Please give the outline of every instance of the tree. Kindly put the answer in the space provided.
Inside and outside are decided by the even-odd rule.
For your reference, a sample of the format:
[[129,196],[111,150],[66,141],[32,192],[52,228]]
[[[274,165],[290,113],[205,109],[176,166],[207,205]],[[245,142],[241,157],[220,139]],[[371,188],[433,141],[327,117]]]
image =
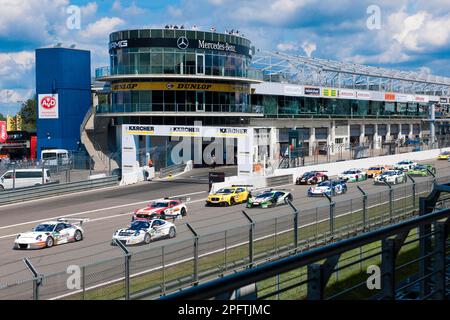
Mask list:
[[22,103],[22,107],[18,113],[21,116],[22,120],[22,130],[27,131],[36,131],[36,120],[37,118],[36,99],[34,98],[30,99],[29,99]]
[[6,117],[1,113],[0,114],[0,121],[6,121]]

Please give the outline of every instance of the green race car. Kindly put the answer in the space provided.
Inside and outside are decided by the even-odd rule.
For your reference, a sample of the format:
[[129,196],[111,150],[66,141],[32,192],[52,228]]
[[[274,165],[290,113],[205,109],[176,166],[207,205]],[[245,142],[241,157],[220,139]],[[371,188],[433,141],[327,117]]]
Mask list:
[[265,208],[274,207],[278,205],[286,203],[288,199],[291,201],[293,200],[293,196],[290,192],[283,190],[267,190],[262,192],[255,195],[250,196],[247,201],[247,208],[252,208],[256,207]]
[[415,176],[420,176],[425,177],[430,175],[430,171],[434,174],[436,174],[436,169],[433,165],[427,164],[421,164],[417,165],[407,172],[408,175]]

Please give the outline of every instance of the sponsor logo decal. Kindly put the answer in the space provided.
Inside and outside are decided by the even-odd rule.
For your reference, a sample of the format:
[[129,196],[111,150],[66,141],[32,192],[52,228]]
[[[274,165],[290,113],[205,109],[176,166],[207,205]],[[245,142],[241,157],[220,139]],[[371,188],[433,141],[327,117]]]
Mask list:
[[128,40],[120,40],[122,41],[111,42],[109,46],[111,51],[111,49],[123,48],[128,47]]
[[186,37],[182,36],[183,37],[178,38],[177,43],[177,47],[182,50],[186,50],[189,46],[189,41]]
[[304,94],[307,95],[314,95],[319,96],[320,94],[320,90],[319,88],[309,87],[305,87],[304,90]]

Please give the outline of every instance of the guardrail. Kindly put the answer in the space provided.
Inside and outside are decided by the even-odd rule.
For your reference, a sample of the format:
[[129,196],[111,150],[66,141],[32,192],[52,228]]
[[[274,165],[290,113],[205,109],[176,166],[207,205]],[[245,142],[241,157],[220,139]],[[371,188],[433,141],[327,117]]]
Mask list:
[[84,181],[60,184],[52,183],[34,187],[17,189],[9,191],[4,191],[0,192],[0,205],[13,203],[26,200],[31,200],[77,192],[90,190],[103,187],[107,187],[117,185],[118,181],[117,175],[103,178]]
[[183,173],[186,167],[186,164],[182,163],[183,164],[173,165],[165,168],[161,168],[159,171],[159,177],[162,178],[163,178],[175,175],[181,173]]
[[[450,268],[449,253],[450,209],[435,210],[435,206],[442,192],[450,193],[450,184],[436,187],[428,197],[420,199],[420,212],[418,217],[315,249],[271,262],[214,280],[161,298],[167,300],[244,299],[248,300],[279,299],[281,294],[292,299],[322,300],[327,299],[368,299],[433,299],[444,300],[450,298]],[[329,281],[338,273],[343,273],[355,267],[360,269],[347,278],[340,286],[338,281]],[[413,267],[418,264],[418,271]]]
[[269,187],[273,187],[291,184],[293,184],[293,175],[291,174],[287,174],[289,175],[284,175],[269,177],[266,178],[266,186]]

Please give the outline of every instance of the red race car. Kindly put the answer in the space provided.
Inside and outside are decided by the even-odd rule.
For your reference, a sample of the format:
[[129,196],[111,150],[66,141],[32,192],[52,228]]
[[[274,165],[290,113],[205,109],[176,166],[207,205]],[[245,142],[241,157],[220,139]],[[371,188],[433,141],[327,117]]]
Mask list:
[[327,171],[311,171],[303,174],[303,176],[297,178],[296,183],[298,185],[304,185],[317,184],[321,182],[326,181],[329,179],[327,175],[326,174]]
[[175,220],[183,217],[187,215],[187,208],[181,199],[162,199],[151,202],[147,207],[136,210],[133,214],[132,221],[137,220],[150,220],[154,219]]

